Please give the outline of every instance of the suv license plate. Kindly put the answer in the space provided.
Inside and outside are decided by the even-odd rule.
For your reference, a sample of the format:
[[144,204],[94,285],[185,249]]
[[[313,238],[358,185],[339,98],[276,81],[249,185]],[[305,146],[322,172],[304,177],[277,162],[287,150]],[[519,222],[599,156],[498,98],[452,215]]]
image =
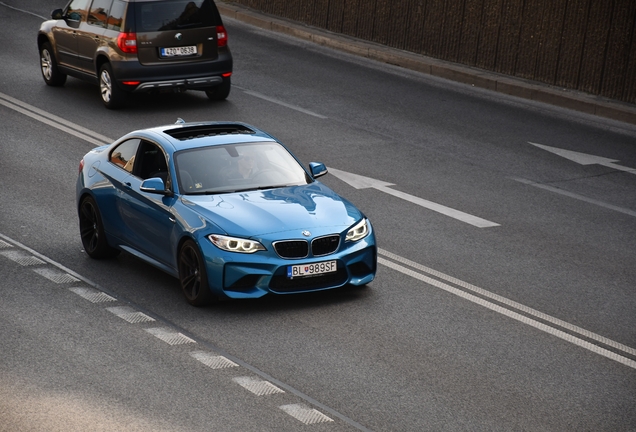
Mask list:
[[197,50],[196,46],[186,46],[182,47],[161,48],[160,52],[162,57],[184,56],[193,55],[197,54]]
[[292,265],[287,267],[287,277],[291,279],[298,277],[314,276],[338,271],[337,268],[336,259],[331,261],[322,262],[310,264]]

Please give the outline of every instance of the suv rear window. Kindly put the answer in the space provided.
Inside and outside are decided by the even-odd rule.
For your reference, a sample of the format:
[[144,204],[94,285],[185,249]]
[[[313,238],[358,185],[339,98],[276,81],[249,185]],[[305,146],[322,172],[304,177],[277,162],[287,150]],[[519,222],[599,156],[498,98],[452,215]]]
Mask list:
[[181,30],[208,27],[212,27],[220,24],[220,19],[218,11],[212,0],[173,0],[171,1],[141,2],[130,3],[135,5],[136,27],[138,32],[153,32],[169,30]]

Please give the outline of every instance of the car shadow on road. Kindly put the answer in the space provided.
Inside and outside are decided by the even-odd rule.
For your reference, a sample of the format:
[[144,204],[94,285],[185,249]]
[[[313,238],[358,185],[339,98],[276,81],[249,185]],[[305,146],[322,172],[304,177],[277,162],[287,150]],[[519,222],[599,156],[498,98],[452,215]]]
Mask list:
[[274,312],[311,310],[357,302],[372,298],[374,293],[370,286],[360,287],[352,286],[348,285],[340,288],[308,293],[278,295],[274,294],[270,294],[258,299],[222,300],[205,307],[217,313],[225,313],[233,315],[250,315],[263,313],[270,314]]

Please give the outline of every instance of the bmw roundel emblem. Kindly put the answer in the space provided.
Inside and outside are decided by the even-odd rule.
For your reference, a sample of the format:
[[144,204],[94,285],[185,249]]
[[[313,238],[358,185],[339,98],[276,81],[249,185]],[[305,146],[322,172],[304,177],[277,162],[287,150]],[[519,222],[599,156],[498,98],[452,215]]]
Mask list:
[[302,230],[302,235],[306,237],[307,237],[311,236],[311,232],[310,232],[306,230],[304,230],[303,232]]
[[178,34],[174,34],[176,35],[174,36],[176,40],[181,40],[182,38],[182,34],[180,33],[176,33]]

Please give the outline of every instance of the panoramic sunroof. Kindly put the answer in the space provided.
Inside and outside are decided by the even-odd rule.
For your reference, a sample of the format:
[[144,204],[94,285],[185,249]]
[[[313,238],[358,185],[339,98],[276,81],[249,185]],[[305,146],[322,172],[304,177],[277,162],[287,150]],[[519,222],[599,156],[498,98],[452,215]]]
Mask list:
[[245,125],[231,124],[218,124],[214,125],[197,125],[166,130],[163,132],[176,139],[182,140],[186,140],[208,136],[226,135],[233,134],[253,134],[256,132]]

